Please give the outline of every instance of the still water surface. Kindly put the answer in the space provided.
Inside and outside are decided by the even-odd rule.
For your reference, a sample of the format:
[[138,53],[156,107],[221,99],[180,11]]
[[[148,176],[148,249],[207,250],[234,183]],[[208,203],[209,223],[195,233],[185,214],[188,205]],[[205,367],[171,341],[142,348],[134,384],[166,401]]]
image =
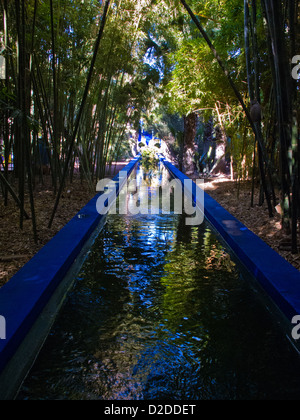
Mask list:
[[109,215],[105,226],[92,247],[60,314],[31,372],[19,393],[18,399],[69,400],[136,400],[263,399],[300,399],[300,360],[275,321],[257,296],[207,222],[196,227],[186,226],[184,215],[158,215],[129,216]]

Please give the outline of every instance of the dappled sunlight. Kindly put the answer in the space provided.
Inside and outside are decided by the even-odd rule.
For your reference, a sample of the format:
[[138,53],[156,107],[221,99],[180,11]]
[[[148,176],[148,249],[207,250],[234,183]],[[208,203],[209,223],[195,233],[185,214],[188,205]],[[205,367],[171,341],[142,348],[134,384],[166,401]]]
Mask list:
[[240,185],[236,181],[232,181],[228,178],[216,179],[208,181],[205,185],[205,191],[230,213],[246,226],[252,232],[257,235],[284,258],[298,269],[300,269],[300,258],[299,254],[293,255],[291,249],[291,235],[286,235],[283,230],[281,216],[274,210],[274,214],[273,218],[269,218],[266,202],[259,206],[259,188],[256,187],[254,191],[254,204],[251,208],[251,182],[247,181],[241,182]]
[[205,189],[204,190],[208,192],[212,190],[216,190],[218,188],[219,184],[228,183],[228,185],[231,185],[235,183],[237,181],[232,180],[229,178],[225,176],[219,176],[215,179],[213,179],[205,180],[204,184],[201,186]]

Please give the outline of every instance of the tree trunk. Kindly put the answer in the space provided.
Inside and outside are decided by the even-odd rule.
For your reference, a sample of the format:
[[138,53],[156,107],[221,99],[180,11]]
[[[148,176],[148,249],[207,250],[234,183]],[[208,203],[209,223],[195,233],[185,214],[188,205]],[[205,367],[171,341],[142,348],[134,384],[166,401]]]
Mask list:
[[226,151],[226,137],[224,132],[223,132],[221,127],[218,126],[215,128],[216,132],[216,137],[215,142],[216,140],[215,154],[214,165],[211,171],[211,174],[226,174],[227,171],[226,166],[226,161],[225,157]]
[[195,164],[194,160],[195,150],[195,140],[197,129],[197,125],[198,117],[196,113],[192,113],[184,117],[184,145],[183,168],[185,175],[193,175],[195,172]]
[[216,126],[215,131],[215,139],[216,143],[214,165],[211,172],[213,174],[227,174],[226,154],[227,138],[225,130],[219,109],[218,104],[216,104],[216,110],[218,117],[219,125]]

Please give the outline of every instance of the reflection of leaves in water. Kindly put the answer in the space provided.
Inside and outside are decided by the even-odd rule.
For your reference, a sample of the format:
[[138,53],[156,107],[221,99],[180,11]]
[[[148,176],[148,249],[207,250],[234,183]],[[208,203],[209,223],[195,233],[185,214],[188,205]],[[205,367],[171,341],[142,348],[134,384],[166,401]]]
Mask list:
[[217,249],[215,245],[213,245],[210,250],[210,255],[206,257],[206,264],[205,268],[208,270],[225,270],[229,272],[233,272],[234,271],[236,266],[234,262],[232,260],[229,254],[227,253],[222,249]]
[[206,230],[203,237],[203,250],[206,259],[205,264],[205,268],[208,270],[224,270],[230,272],[230,273],[235,271],[236,267],[235,263],[232,260],[230,256],[223,248],[221,244],[215,242],[215,238],[212,234],[211,230]]
[[[215,305],[219,305],[226,312],[228,295],[232,282],[236,277],[237,273],[235,263],[231,260],[230,256],[223,248],[211,230],[204,226],[196,227],[187,227],[181,220],[178,224],[177,229],[177,241],[172,252],[168,256],[168,260],[164,267],[164,275],[161,279],[161,283],[164,287],[163,304],[164,312],[165,316],[168,320],[168,327],[174,331],[179,330],[183,319],[189,319],[189,331],[195,330],[195,335],[205,342],[205,329],[202,324],[203,320],[199,314],[213,310]],[[197,322],[193,322],[192,319],[197,319]]]
[[142,153],[141,159],[140,161],[141,165],[146,171],[155,170],[157,169],[157,167],[159,160],[156,156],[155,152],[149,149],[150,150],[144,150]]

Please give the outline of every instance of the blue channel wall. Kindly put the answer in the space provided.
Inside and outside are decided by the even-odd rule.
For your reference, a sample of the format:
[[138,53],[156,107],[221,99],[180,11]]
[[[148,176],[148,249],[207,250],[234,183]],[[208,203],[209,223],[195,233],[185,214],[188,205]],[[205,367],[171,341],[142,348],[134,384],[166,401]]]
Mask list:
[[[290,322],[295,315],[300,315],[300,272],[233,216],[204,191],[204,212],[206,217],[220,234],[238,258],[253,276],[254,276],[276,305]],[[183,185],[184,179],[190,179],[169,162],[165,158],[163,155],[159,155],[161,161],[173,176],[179,179]],[[197,185],[193,183],[194,190],[193,195],[195,201]]]
[[[97,213],[96,202],[101,194],[97,194],[52,240],[47,244],[13,277],[0,290],[0,315],[6,318],[6,340],[0,340],[0,374],[13,356],[46,305],[58,286],[61,282],[79,254],[82,248],[95,230],[104,216]],[[121,171],[129,176],[139,160],[138,155]],[[116,183],[116,191],[118,195],[120,187],[119,174],[113,179]]]

